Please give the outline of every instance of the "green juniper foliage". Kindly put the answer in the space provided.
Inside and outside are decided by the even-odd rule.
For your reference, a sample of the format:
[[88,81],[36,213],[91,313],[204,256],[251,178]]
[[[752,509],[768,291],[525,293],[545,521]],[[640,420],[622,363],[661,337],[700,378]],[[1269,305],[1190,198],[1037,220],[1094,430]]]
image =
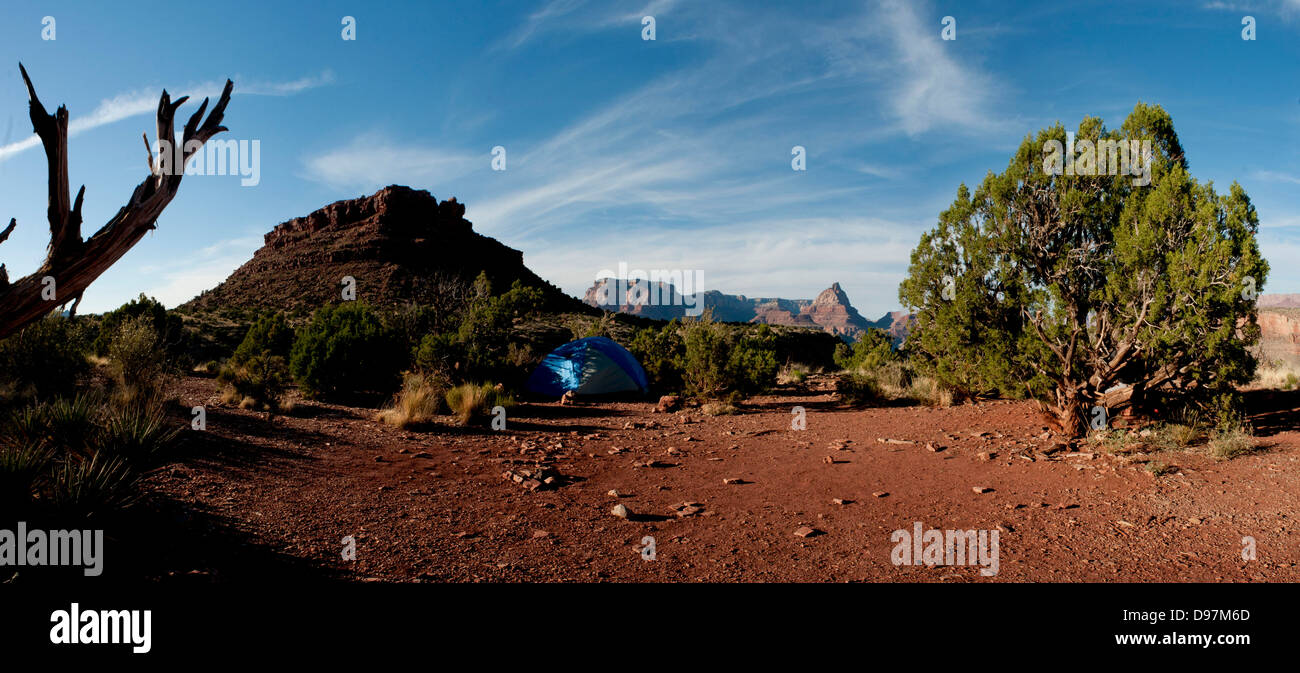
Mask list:
[[1049,170],[1044,144],[1066,141],[1066,130],[1060,123],[1025,139],[1002,174],[990,172],[973,194],[962,184],[954,202],[913,251],[908,277],[900,287],[900,300],[918,314],[907,348],[922,370],[963,394],[1029,395],[1044,402],[1057,425],[1068,434],[1082,434],[1097,405],[1115,412],[1131,406],[1142,412],[1165,412],[1190,405],[1230,420],[1238,398],[1234,387],[1251,379],[1256,361],[1247,349],[1259,339],[1254,292],[1263,287],[1268,269],[1257,244],[1258,217],[1245,191],[1234,182],[1223,195],[1193,178],[1169,115],[1161,107],[1138,104],[1119,129],[1108,129],[1097,118],[1084,118],[1076,134],[1076,149],[1100,141],[1147,141],[1150,146],[1150,185],[1137,184],[1134,175],[1112,174],[1104,158],[1097,160],[1098,174],[1063,175]]

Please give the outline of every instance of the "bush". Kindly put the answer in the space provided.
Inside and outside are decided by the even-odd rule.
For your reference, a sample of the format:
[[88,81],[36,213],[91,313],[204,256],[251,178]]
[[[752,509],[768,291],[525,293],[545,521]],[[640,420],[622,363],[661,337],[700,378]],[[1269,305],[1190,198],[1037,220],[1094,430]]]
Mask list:
[[110,371],[118,388],[117,393],[122,403],[131,403],[136,400],[160,397],[171,372],[163,345],[151,319],[145,315],[123,320],[116,328],[107,350]]
[[241,364],[255,357],[263,355],[277,356],[287,361],[290,356],[295,337],[294,329],[289,326],[283,313],[277,312],[263,315],[252,325],[234,352],[230,359],[233,364]]
[[660,329],[649,327],[638,330],[627,345],[628,350],[638,359],[654,389],[663,392],[673,392],[681,390],[683,385],[682,368],[685,355],[685,344],[682,336],[683,326],[675,319]]
[[462,425],[486,421],[491,415],[493,409],[498,406],[509,408],[514,405],[514,398],[492,383],[485,383],[481,385],[467,383],[453,387],[447,391],[445,397],[448,407]]
[[464,361],[465,355],[457,333],[442,333],[440,334],[429,334],[423,337],[416,351],[414,359],[417,371],[446,380],[456,380],[461,372],[461,365]]
[[137,318],[143,318],[149,322],[158,338],[160,346],[174,357],[185,353],[188,349],[188,339],[179,314],[169,313],[161,303],[154,299],[142,294],[137,298],[102,316],[99,325],[99,331],[93,343],[93,351],[100,356],[108,356],[111,343],[116,337],[119,327],[124,323]]
[[311,395],[352,394],[391,390],[406,358],[397,339],[387,330],[377,313],[366,304],[358,302],[348,302],[340,305],[322,307],[315,312],[310,323],[299,331],[291,352],[290,371],[304,393]]
[[842,402],[852,405],[860,405],[877,403],[886,399],[875,379],[871,375],[850,373],[843,373],[836,378],[836,388]]
[[460,374],[460,380],[518,378],[520,373],[510,362],[510,333],[515,322],[533,314],[543,302],[543,294],[539,289],[525,286],[517,279],[509,291],[495,297],[491,296],[491,285],[483,273],[475,282],[475,297],[470,301],[457,331],[457,340],[463,356],[464,367]]
[[378,420],[393,426],[404,429],[430,422],[442,411],[447,390],[445,385],[435,377],[411,372],[404,374],[403,388],[395,397],[391,405],[378,414]]
[[682,371],[685,392],[689,395],[706,399],[740,398],[767,390],[775,383],[777,368],[771,330],[766,324],[755,330],[731,327],[713,321],[711,315],[706,314],[703,319],[684,323],[684,351]]
[[56,396],[70,394],[90,369],[85,355],[88,347],[87,332],[82,322],[52,313],[41,320],[34,322],[0,342],[0,397],[19,399],[46,399]]
[[834,357],[837,366],[847,371],[856,371],[873,370],[899,359],[893,348],[891,339],[887,333],[877,328],[870,328],[851,346],[843,343],[837,346]]
[[218,376],[218,382],[222,387],[222,401],[228,404],[235,404],[246,409],[258,409],[267,411],[284,410],[285,393],[292,382],[284,357],[265,353],[252,357],[239,364],[229,364],[223,368]]

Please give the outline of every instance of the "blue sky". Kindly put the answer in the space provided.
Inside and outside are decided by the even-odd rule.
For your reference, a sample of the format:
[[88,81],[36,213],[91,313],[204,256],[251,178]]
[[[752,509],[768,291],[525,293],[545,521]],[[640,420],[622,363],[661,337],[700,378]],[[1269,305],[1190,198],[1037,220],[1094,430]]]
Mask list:
[[[706,288],[755,296],[811,297],[837,280],[864,314],[874,317],[897,307],[897,287],[919,235],[953,199],[959,183],[977,184],[988,170],[1002,170],[1023,136],[1060,120],[1072,128],[1087,114],[1118,126],[1137,101],[1161,104],[1171,113],[1195,176],[1225,189],[1235,179],[1248,190],[1261,216],[1261,244],[1273,268],[1265,292],[1300,291],[1300,0],[1036,3],[1002,2],[745,2],[672,0],[500,2],[6,2],[0,13],[0,217],[20,223],[0,254],[12,278],[34,271],[48,241],[44,157],[33,141],[17,61],[25,63],[47,108],[68,104],[73,124],[70,169],[73,188],[86,183],[86,235],[111,218],[146,172],[141,132],[150,131],[160,90],[194,97],[181,119],[230,76],[237,90],[226,114],[227,140],[260,140],[260,183],[242,187],[238,175],[188,176],[154,231],[86,292],[81,311],[103,311],[145,291],[172,307],[222,280],[260,246],[262,234],[283,220],[398,182],[463,201],[476,229],[522,251],[530,268],[578,296],[599,272],[625,262],[632,268],[703,270]],[[807,147],[807,171],[791,170],[791,147]],[[1257,40],[1241,40],[1243,15],[1256,17]],[[941,41],[942,17],[956,18],[957,40]],[[491,170],[491,149],[506,147],[506,171]],[[356,17],[356,41],[341,39],[343,16]],[[642,16],[656,17],[656,40],[642,40]],[[45,16],[55,17],[55,40],[41,39]]]

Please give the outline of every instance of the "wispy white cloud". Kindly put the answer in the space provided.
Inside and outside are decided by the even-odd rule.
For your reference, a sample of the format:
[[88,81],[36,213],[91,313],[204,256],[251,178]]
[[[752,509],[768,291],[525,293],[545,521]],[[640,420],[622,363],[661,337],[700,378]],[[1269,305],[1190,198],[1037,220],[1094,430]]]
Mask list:
[[338,188],[376,189],[393,183],[439,186],[473,171],[477,167],[487,169],[491,156],[486,150],[477,156],[467,152],[456,152],[414,143],[399,143],[379,133],[367,133],[352,140],[349,144],[309,158],[305,162],[305,177]]
[[[144,264],[137,268],[134,277],[154,279],[154,283],[142,291],[147,295],[155,298],[168,307],[174,307],[221,283],[236,269],[251,258],[253,253],[264,243],[262,236],[243,236],[218,242],[188,255],[181,261]],[[87,305],[90,311],[102,309]]]
[[[155,113],[162,89],[138,89],[129,92],[125,92],[103,100],[87,115],[71,117],[68,127],[69,137],[132,117]],[[235,89],[236,95],[257,95],[286,96],[329,84],[334,81],[333,73],[327,70],[319,74],[288,82],[253,82],[244,87]],[[224,82],[209,81],[188,87],[189,94],[173,94],[173,98],[183,95],[191,95],[191,104],[206,98],[215,99],[220,95]],[[0,146],[0,163],[26,150],[41,146],[39,138],[33,134],[19,141]],[[182,123],[187,118],[182,110]]]

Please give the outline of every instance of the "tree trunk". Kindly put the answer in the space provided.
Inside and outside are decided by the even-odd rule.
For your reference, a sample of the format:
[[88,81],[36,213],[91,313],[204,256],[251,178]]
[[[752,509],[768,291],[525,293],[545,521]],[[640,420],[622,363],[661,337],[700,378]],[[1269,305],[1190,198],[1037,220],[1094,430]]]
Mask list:
[[[213,136],[228,129],[220,125],[234,86],[229,79],[207,118],[202,117],[209,103],[206,98],[182,129],[183,162],[155,160],[149,150],[150,174],[136,187],[128,203],[88,240],[81,239],[83,188],[70,200],[67,161],[68,111],[61,105],[54,115],[48,114],[40,101],[25,68],[20,63],[20,71],[28,89],[30,119],[46,153],[48,174],[50,243],[46,259],[34,273],[10,284],[0,264],[0,339],[81,296],[87,287],[155,227],[157,218],[175,196],[184,173],[184,164]],[[189,97],[182,97],[173,103],[164,89],[155,116],[160,152],[170,151],[175,138],[174,123],[175,112]],[[2,243],[16,224],[13,220],[0,236]]]

